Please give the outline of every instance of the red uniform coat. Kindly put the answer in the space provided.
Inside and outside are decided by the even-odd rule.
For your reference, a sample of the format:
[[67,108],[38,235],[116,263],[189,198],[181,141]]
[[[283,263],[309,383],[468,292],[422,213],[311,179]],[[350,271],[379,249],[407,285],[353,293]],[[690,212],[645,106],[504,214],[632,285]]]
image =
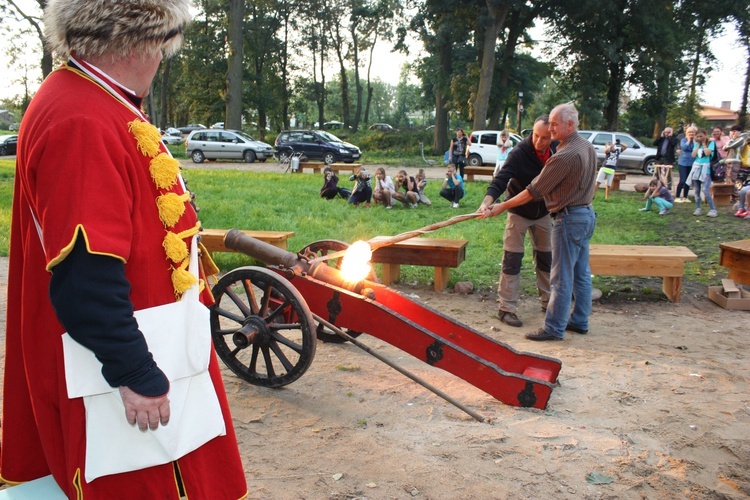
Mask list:
[[[119,99],[80,73],[62,68],[48,77],[35,96],[25,116],[20,133],[12,217],[0,473],[7,482],[25,482],[51,473],[69,498],[179,498],[173,463],[85,482],[85,417],[82,399],[67,399],[60,335],[65,331],[55,316],[49,297],[50,270],[68,254],[78,234],[85,236],[89,253],[109,255],[122,260],[131,286],[131,300],[136,310],[164,304],[177,299],[171,276],[177,265],[166,257],[163,244],[167,230],[177,233],[195,227],[198,218],[188,202],[180,201],[186,210],[172,228],[161,221],[155,199],[166,192],[185,193],[179,182],[164,190],[157,187],[148,166],[155,153],[145,154],[132,129],[132,123],[143,125],[143,119]],[[213,353],[209,368],[222,408],[228,435],[214,439],[177,461],[188,499],[236,499],[246,496],[247,487],[216,357]],[[41,227],[39,235],[32,213]]]

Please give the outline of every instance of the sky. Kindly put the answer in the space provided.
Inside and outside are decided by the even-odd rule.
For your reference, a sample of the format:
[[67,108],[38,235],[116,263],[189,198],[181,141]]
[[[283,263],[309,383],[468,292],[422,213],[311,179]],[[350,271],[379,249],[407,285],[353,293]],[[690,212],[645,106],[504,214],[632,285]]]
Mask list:
[[[722,101],[731,101],[731,109],[738,109],[741,102],[742,88],[744,84],[747,56],[742,48],[738,46],[736,30],[729,25],[722,36],[711,41],[712,52],[717,56],[718,62],[702,91],[703,99],[701,103],[712,106],[720,106]],[[413,62],[419,55],[419,50],[413,50],[408,57],[402,54],[391,52],[389,46],[382,43],[376,49],[373,57],[372,76],[390,84],[397,85],[402,64],[408,62]],[[18,79],[21,69],[17,67],[11,67],[9,60],[5,53],[0,48],[0,68],[4,69],[5,82],[11,83],[0,88],[0,100],[22,94],[24,88],[10,80]],[[22,0],[20,4],[28,4],[29,0]],[[0,39],[0,46],[5,46],[4,40]],[[32,59],[31,64],[35,66],[36,59]],[[536,32],[531,35],[536,37]]]

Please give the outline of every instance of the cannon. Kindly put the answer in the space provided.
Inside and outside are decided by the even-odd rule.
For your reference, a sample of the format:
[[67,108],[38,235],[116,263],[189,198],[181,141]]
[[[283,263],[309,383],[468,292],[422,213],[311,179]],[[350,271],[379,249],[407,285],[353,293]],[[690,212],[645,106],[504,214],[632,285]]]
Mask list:
[[334,259],[347,245],[341,242],[329,241],[313,243],[295,254],[250,237],[237,230],[228,230],[224,239],[225,246],[265,263],[267,267],[240,267],[225,274],[212,289],[216,301],[211,310],[211,327],[214,346],[219,357],[233,373],[252,384],[272,388],[284,386],[299,378],[309,367],[314,357],[318,338],[330,342],[341,335],[329,332],[323,324],[329,325],[350,340],[362,332],[388,343],[434,367],[446,370],[506,404],[545,409],[561,368],[561,361],[550,357],[518,351],[376,282],[373,275],[358,282],[348,282],[338,268],[338,259]]

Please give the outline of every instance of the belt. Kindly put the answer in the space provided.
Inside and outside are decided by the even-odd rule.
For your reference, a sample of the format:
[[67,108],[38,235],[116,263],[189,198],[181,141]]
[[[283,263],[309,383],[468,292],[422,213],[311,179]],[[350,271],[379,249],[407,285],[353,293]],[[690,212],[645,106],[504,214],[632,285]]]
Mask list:
[[591,206],[590,204],[587,204],[583,205],[578,205],[567,207],[565,207],[561,209],[557,212],[550,212],[550,216],[554,219],[561,215],[568,215],[569,211],[580,208],[590,208]]

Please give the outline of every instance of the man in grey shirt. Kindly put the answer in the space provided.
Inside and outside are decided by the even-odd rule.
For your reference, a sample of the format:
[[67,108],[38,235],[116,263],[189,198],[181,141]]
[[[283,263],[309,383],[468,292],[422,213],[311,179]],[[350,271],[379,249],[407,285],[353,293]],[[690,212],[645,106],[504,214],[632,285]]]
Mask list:
[[[511,208],[543,198],[554,221],[552,233],[552,257],[551,278],[552,292],[543,327],[535,332],[526,334],[526,338],[536,341],[563,340],[565,330],[583,334],[588,333],[588,321],[591,310],[591,285],[589,261],[589,243],[595,227],[595,216],[591,202],[594,198],[597,161],[596,153],[592,145],[578,134],[578,112],[571,103],[557,105],[550,114],[549,124],[552,139],[560,141],[556,154],[550,157],[542,171],[525,190],[509,200],[482,209],[480,218],[496,216]],[[571,314],[572,296],[575,296],[575,305]]]

